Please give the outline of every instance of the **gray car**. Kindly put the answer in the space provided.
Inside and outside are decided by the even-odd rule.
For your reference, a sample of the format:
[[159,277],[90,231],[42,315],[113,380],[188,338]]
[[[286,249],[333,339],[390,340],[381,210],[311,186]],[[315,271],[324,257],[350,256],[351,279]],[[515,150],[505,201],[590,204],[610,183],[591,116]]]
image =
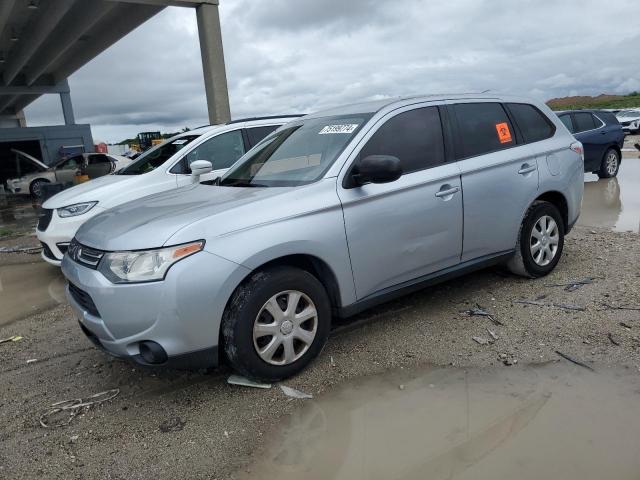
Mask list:
[[221,179],[199,183],[198,175],[212,168],[205,161],[192,165],[193,185],[127,203],[92,218],[80,228],[61,264],[68,281],[68,299],[78,314],[83,332],[99,347],[116,356],[129,357],[142,364],[192,368],[213,367],[224,357],[239,373],[252,378],[273,381],[296,374],[321,352],[329,334],[332,318],[352,315],[376,304],[466,272],[501,263],[520,275],[539,278],[554,269],[562,254],[564,237],[578,219],[583,191],[583,148],[544,104],[516,97],[477,95],[438,95],[386,100],[342,107],[310,115],[281,127],[244,155]]

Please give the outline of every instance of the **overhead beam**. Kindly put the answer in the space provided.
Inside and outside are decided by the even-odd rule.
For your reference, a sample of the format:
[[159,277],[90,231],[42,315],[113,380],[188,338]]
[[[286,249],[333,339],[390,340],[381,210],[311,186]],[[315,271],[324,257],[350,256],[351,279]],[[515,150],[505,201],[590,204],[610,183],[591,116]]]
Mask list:
[[0,3],[0,38],[2,38],[2,34],[6,26],[11,12],[15,4],[15,0],[2,0]]
[[[40,7],[34,22],[29,27],[29,32],[19,43],[15,54],[12,50],[10,57],[8,57],[6,67],[3,74],[4,85],[9,85],[15,78],[37,49],[42,46],[47,37],[75,2],[75,0],[55,0],[57,1],[40,2]],[[41,48],[46,49],[46,45]]]
[[0,86],[0,96],[26,94],[37,94],[66,93],[70,91],[68,83],[62,82],[56,85],[45,85],[23,86]]
[[80,4],[76,4],[68,13],[63,24],[56,27],[51,36],[46,48],[39,51],[33,56],[25,76],[27,85],[31,85],[43,74],[69,49],[84,35],[92,30],[97,23],[118,5],[114,2],[106,2],[102,0],[83,0]]
[[138,5],[121,3],[116,9],[112,10],[108,16],[109,22],[106,18],[95,28],[87,40],[77,43],[76,46],[82,43],[81,48],[68,49],[58,60],[59,67],[53,72],[54,81],[59,82],[65,80],[73,73],[101,53],[106,49],[165,8],[163,7],[148,5]]
[[196,7],[203,4],[218,5],[220,0],[107,0],[109,1],[116,2],[135,3],[162,6],[192,7]]

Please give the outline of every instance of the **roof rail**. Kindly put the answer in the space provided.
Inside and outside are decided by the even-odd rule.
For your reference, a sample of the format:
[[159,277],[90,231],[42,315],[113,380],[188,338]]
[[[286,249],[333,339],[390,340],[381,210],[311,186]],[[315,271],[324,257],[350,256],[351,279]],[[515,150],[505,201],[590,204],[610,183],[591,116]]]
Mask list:
[[265,120],[281,118],[286,117],[301,117],[306,114],[283,114],[281,115],[264,116],[256,117],[252,117],[242,118],[230,121],[225,124],[227,125],[251,121],[260,120]]

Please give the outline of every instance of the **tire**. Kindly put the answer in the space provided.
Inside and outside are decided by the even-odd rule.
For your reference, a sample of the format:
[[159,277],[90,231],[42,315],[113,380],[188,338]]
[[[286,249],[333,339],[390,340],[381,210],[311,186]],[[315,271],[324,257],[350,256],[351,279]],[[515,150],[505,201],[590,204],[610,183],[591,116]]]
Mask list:
[[[552,203],[541,201],[535,201],[526,213],[519,232],[514,256],[507,262],[507,267],[512,273],[529,278],[537,278],[549,274],[556,266],[561,256],[564,244],[564,224],[559,210]],[[548,234],[539,240],[534,235],[534,227],[540,236],[540,222],[546,217],[548,226],[553,225],[547,220],[552,218],[555,228],[550,235]],[[536,241],[542,246],[543,254],[538,260],[534,257],[533,250]],[[554,243],[554,235],[553,231],[558,235]],[[545,253],[545,244],[549,249]],[[553,249],[555,244],[555,252]]]
[[613,148],[609,148],[605,153],[602,160],[601,164],[600,169],[596,174],[601,178],[608,178],[615,177],[618,172],[620,164],[620,155],[617,150]]
[[32,181],[30,185],[30,193],[32,197],[36,199],[40,199],[42,198],[44,193],[42,190],[43,185],[50,183],[48,180],[42,179],[37,179],[33,181]]
[[[291,267],[274,267],[254,273],[236,289],[224,313],[222,321],[222,339],[225,353],[233,369],[243,376],[256,380],[272,382],[282,380],[300,372],[320,353],[328,338],[331,322],[331,307],[328,295],[318,279],[306,271]],[[293,314],[302,315],[306,310],[308,316],[315,310],[315,316],[297,326],[291,313],[287,313],[291,301],[296,301],[298,308]],[[296,300],[297,292],[301,297]],[[300,339],[306,337],[306,343]]]

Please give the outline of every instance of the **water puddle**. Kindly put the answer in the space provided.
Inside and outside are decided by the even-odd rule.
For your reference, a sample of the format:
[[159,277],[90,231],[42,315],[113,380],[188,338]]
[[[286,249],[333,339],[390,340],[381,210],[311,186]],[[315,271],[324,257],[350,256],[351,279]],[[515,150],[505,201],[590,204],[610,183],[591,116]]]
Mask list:
[[581,215],[578,221],[579,225],[598,227],[603,227],[617,231],[627,231],[640,232],[640,159],[632,157],[625,157],[621,164],[618,176],[610,179],[599,179],[595,174],[585,174],[584,194]]
[[38,204],[31,202],[28,197],[23,198],[18,196],[4,195],[0,195],[0,229],[4,234],[19,233],[33,230],[38,222],[40,208]]
[[65,301],[64,291],[65,281],[60,269],[39,260],[33,263],[25,263],[14,265],[0,266],[0,325],[8,324],[32,314],[52,307]]
[[637,479],[640,471],[640,375],[630,370],[608,370],[594,373],[564,363],[536,367],[460,370],[452,369],[400,370],[358,380],[314,400],[305,400],[301,408],[282,421],[280,429],[272,433],[265,452],[261,453],[241,478],[286,479],[469,479],[523,479],[560,478],[567,480]]

